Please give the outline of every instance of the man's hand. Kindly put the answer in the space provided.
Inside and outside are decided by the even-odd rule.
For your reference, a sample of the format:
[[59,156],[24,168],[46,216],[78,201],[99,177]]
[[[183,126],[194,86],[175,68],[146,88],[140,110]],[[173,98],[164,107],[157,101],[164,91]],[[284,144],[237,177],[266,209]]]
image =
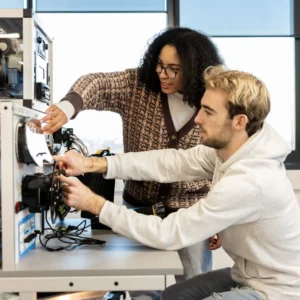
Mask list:
[[103,173],[107,173],[108,164],[105,157],[101,158],[95,157],[86,157],[80,154],[76,150],[72,150],[67,152],[62,156],[53,156],[54,160],[59,163],[59,169],[65,169],[67,176],[75,176],[90,172]]
[[40,121],[42,123],[46,122],[47,124],[42,129],[46,134],[50,134],[57,131],[59,129],[65,124],[69,121],[65,113],[59,108],[55,105],[51,105],[45,112],[47,115],[43,117]]
[[102,208],[106,201],[104,198],[99,196],[94,193],[79,180],[75,177],[66,177],[62,175],[58,175],[58,180],[63,184],[61,184],[63,200],[67,205],[74,208],[78,210],[84,210],[96,215],[99,215],[102,209]]
[[215,250],[221,247],[222,243],[222,239],[220,235],[221,234],[217,234],[209,238],[209,249],[211,250]]
[[91,158],[86,157],[74,150],[72,150],[67,152],[62,156],[53,156],[54,160],[59,163],[59,168],[65,170],[67,176],[75,176],[90,172],[92,162]]

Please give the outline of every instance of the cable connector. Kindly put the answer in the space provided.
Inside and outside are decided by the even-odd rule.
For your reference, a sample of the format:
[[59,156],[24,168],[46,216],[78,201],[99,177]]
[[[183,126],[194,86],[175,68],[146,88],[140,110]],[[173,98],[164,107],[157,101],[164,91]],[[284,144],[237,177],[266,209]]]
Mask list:
[[78,226],[76,226],[68,225],[67,230],[67,232],[75,230],[79,229],[78,228]]
[[35,233],[31,233],[31,234],[27,236],[24,240],[24,243],[30,243],[35,237],[36,239],[37,234]]

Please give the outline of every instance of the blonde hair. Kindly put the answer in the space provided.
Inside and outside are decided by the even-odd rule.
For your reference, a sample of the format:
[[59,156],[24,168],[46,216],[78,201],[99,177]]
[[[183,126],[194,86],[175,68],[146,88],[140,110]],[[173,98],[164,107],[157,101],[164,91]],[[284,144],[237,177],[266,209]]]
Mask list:
[[228,97],[228,109],[231,120],[235,115],[244,114],[248,116],[248,122],[246,126],[246,130],[249,137],[261,128],[265,119],[270,111],[270,96],[268,90],[263,82],[251,74],[245,72],[233,70],[228,70],[223,66],[218,66],[214,67],[208,67],[204,72],[205,88],[207,89],[220,90],[226,93]]

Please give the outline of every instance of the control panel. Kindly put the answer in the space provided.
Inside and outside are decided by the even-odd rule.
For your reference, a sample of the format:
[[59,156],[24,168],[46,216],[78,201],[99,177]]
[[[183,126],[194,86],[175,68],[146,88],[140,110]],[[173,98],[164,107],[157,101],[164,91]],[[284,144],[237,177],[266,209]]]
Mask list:
[[21,218],[18,222],[18,258],[21,259],[27,252],[35,247],[36,240],[35,229],[35,218],[34,214],[27,214],[27,215],[23,213],[25,216]]

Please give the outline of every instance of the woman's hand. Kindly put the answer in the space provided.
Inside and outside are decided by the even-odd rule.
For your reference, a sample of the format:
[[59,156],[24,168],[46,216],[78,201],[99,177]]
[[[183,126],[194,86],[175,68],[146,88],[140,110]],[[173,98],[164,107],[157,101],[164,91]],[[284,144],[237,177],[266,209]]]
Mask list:
[[40,121],[42,123],[48,123],[42,129],[46,134],[50,134],[57,131],[59,129],[65,124],[69,121],[66,115],[60,108],[55,105],[51,105],[45,112],[47,115],[43,117]]

